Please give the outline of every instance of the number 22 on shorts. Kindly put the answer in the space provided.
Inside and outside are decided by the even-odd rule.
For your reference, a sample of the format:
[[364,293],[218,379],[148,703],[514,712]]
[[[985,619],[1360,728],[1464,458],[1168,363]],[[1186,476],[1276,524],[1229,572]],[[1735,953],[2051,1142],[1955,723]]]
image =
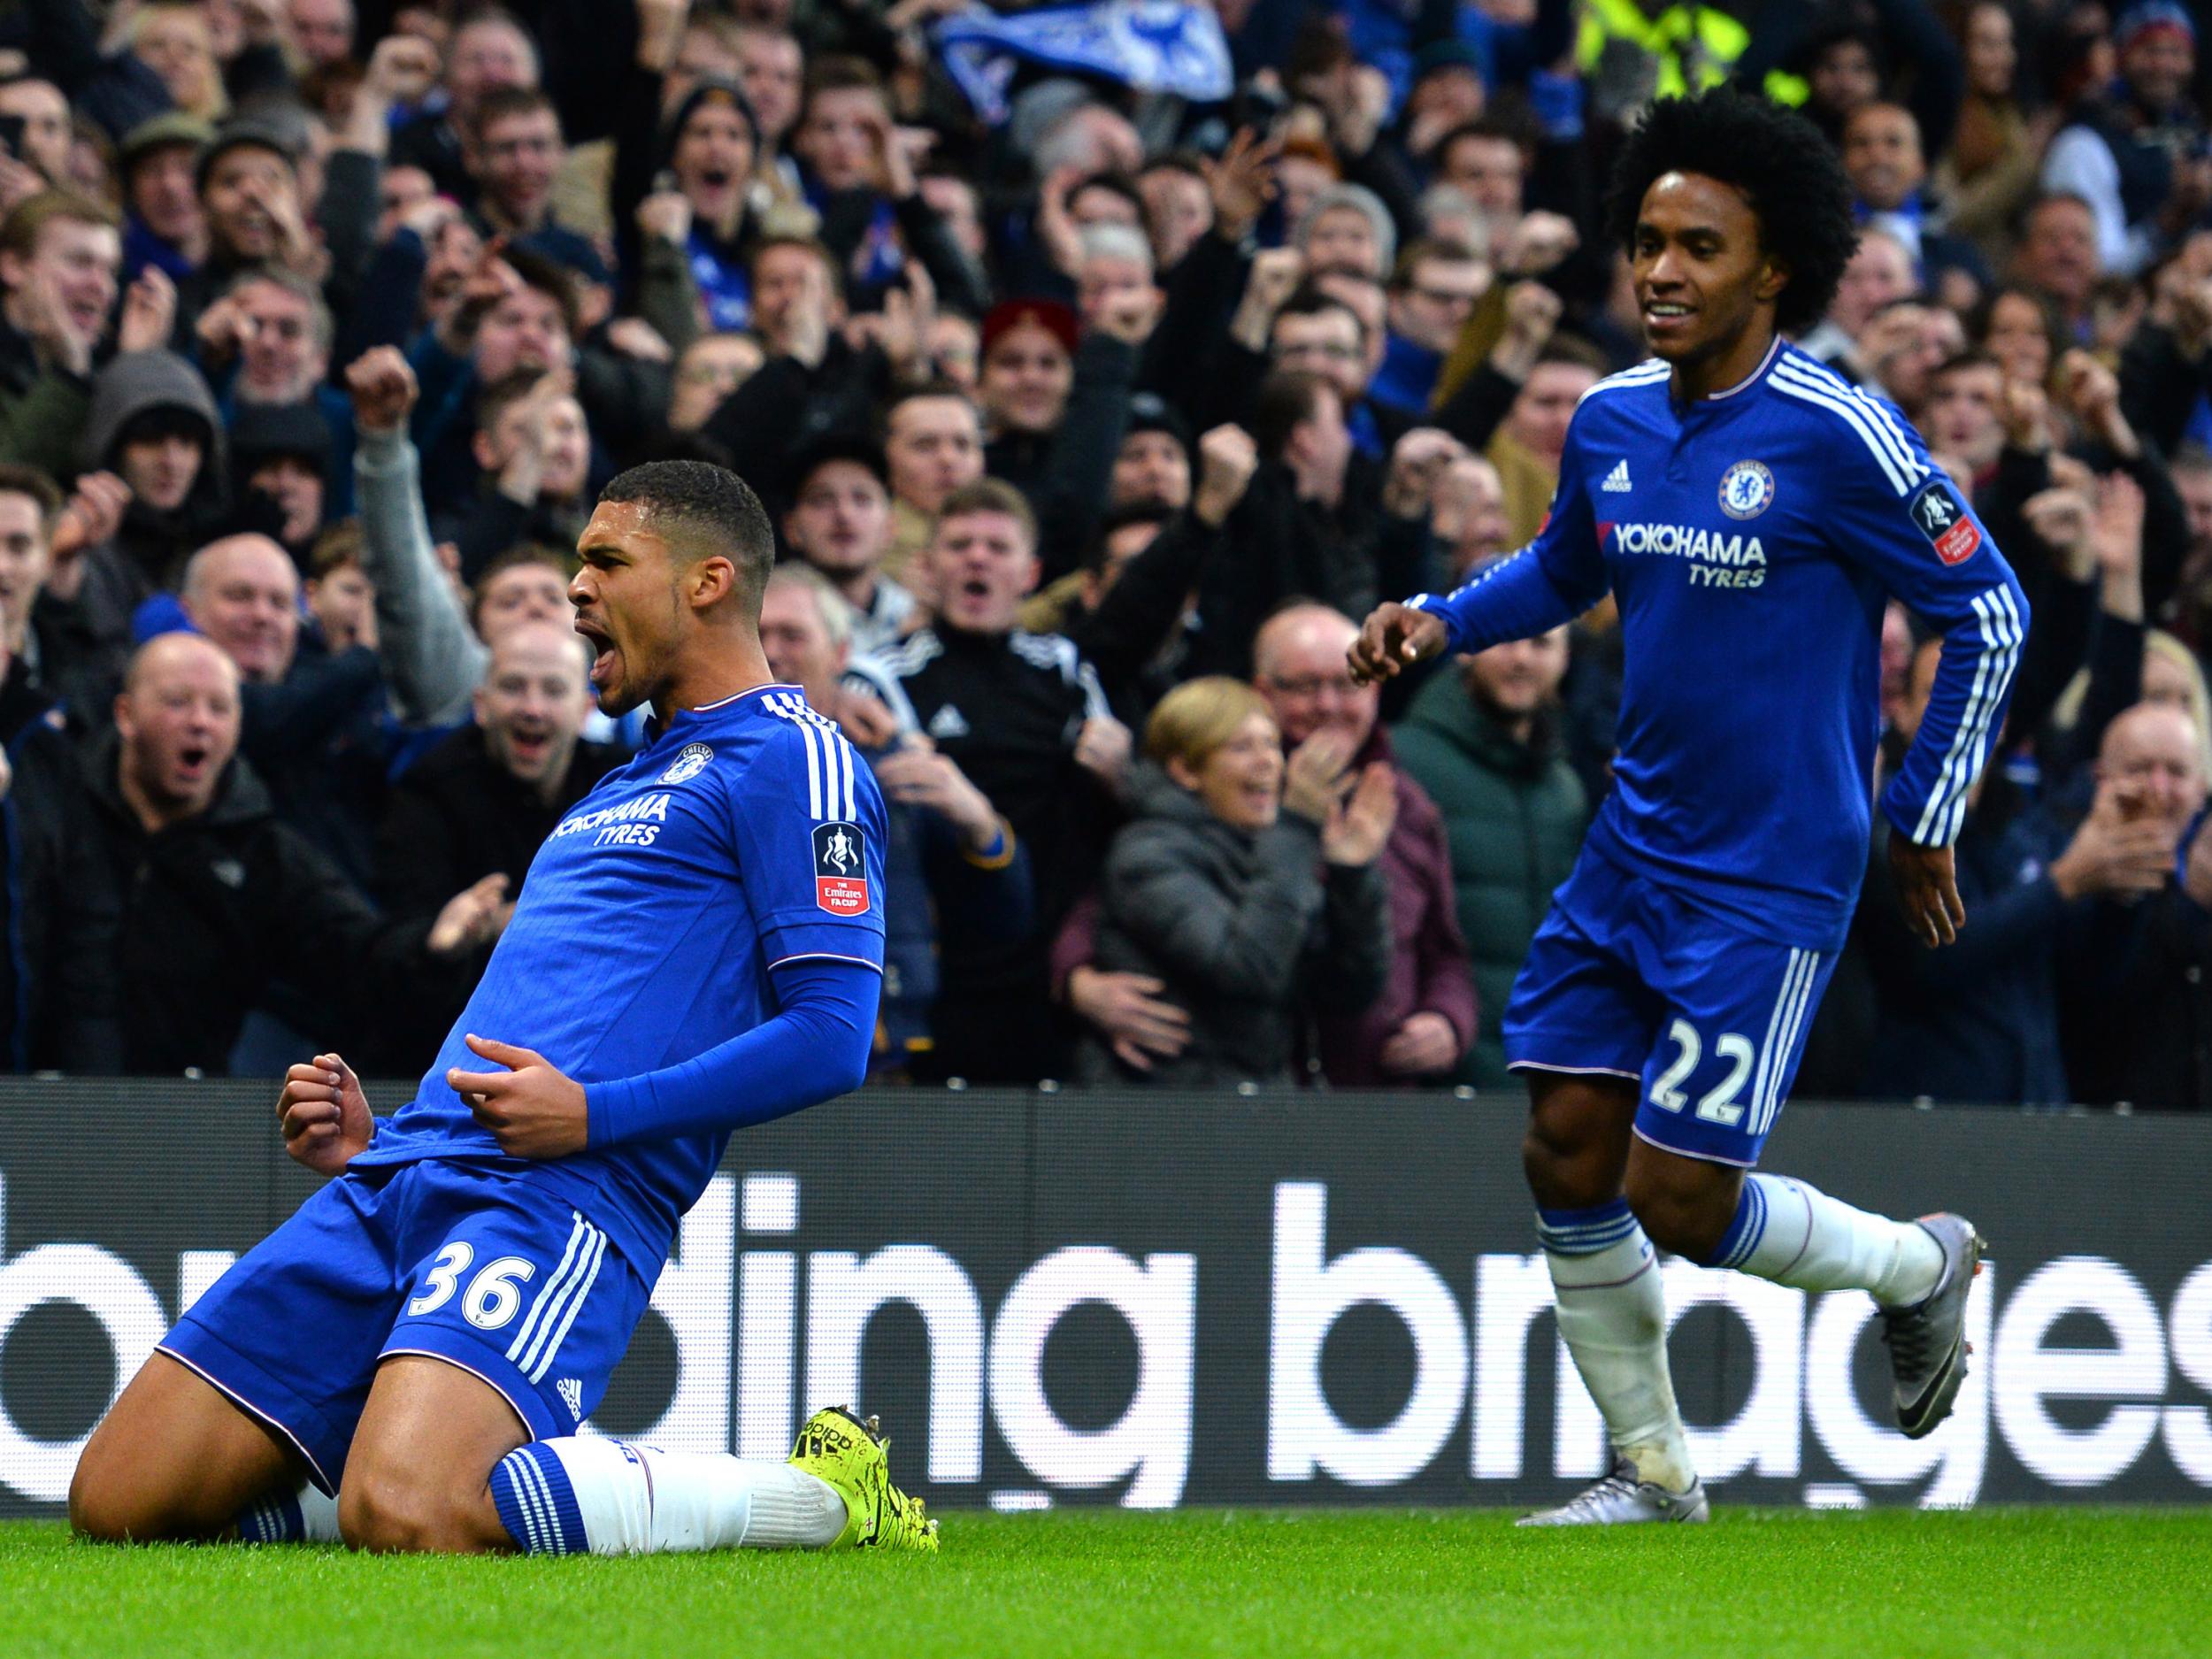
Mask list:
[[[1756,1063],[1756,1048],[1750,1040],[1738,1033],[1723,1033],[1714,1045],[1714,1053],[1732,1067],[1724,1078],[1696,1103],[1696,1117],[1731,1128],[1740,1123],[1745,1108],[1738,1097]],[[1654,1079],[1649,1094],[1650,1102],[1664,1110],[1679,1113],[1689,1102],[1680,1086],[1700,1064],[1704,1047],[1697,1030],[1685,1018],[1673,1019],[1667,1036],[1679,1048],[1676,1058]]]

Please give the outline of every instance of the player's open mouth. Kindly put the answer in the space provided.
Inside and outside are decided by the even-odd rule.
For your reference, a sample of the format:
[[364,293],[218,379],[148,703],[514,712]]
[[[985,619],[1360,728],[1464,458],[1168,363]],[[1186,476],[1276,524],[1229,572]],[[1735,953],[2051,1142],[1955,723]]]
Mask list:
[[196,780],[204,771],[210,757],[210,750],[204,746],[192,745],[179,750],[177,757],[178,768],[188,780]]
[[1643,308],[1643,315],[1647,332],[1671,332],[1684,326],[1693,314],[1693,308],[1678,302],[1647,302]]
[[979,603],[989,599],[992,594],[991,585],[982,579],[970,579],[959,584],[957,591],[964,597]]
[[607,636],[596,626],[579,617],[574,625],[574,631],[593,647],[595,654],[589,672],[589,679],[594,687],[603,688],[614,674],[619,656]]

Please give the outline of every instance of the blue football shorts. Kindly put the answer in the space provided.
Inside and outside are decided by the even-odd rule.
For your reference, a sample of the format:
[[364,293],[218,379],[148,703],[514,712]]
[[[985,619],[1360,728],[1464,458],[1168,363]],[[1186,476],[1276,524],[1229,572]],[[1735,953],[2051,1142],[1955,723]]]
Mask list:
[[1538,931],[1511,993],[1501,1031],[1509,1069],[1616,1076],[1638,1082],[1641,1093],[1633,1126],[1640,1138],[1686,1156],[1754,1168],[1796,1073],[1812,1016],[1835,966],[1835,952],[1793,947],[1758,937],[1687,901],[1678,891],[1632,874],[1586,849]]
[[224,1274],[182,1317],[159,1346],[288,1440],[303,1455],[316,1486],[334,1495],[379,1362],[388,1355],[427,1355],[473,1373],[502,1394],[535,1440],[571,1434],[596,1405],[649,1300],[651,1282],[586,1217],[523,1175],[433,1161],[361,1171],[332,1180]]

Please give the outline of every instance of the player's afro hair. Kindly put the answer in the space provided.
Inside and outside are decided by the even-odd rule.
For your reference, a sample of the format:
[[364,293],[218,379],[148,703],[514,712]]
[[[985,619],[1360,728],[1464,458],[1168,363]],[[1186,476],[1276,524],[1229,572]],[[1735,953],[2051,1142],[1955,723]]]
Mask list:
[[1850,208],[1852,190],[1837,156],[1819,130],[1801,115],[1754,94],[1725,85],[1697,96],[1659,100],[1624,142],[1614,165],[1606,201],[1607,232],[1624,248],[1631,248],[1643,197],[1653,182],[1670,171],[1700,174],[1732,185],[1744,194],[1759,221],[1763,249],[1787,267],[1789,278],[1777,302],[1777,326],[1786,333],[1802,333],[1824,315],[1859,238]]

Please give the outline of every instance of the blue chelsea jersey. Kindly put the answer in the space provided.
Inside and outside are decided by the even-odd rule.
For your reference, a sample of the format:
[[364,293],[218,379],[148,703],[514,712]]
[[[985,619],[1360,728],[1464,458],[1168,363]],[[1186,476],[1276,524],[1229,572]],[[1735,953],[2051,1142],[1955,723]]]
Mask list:
[[586,1085],[648,1073],[689,1060],[758,1025],[779,1011],[770,971],[783,963],[829,957],[882,969],[885,811],[871,772],[794,687],[769,686],[675,716],[627,764],[604,777],[553,831],[532,862],[515,912],[472,995],[411,1103],[386,1124],[353,1167],[372,1168],[435,1157],[529,1171],[598,1223],[644,1272],[664,1257],[678,1217],[695,1202],[720,1158],[727,1132],[640,1141],[537,1164],[507,1157],[444,1080],[448,1069],[495,1070],[464,1045],[467,1032],[534,1050],[571,1078]]
[[1950,845],[1962,824],[1968,792],[1997,737],[2029,617],[2017,582],[1970,509],[1899,411],[1778,340],[1756,373],[1730,391],[1680,406],[1672,399],[1670,366],[1656,358],[1600,382],[1582,401],[1571,425],[1551,514],[1535,541],[1450,595],[1414,601],[1446,618],[1453,651],[1467,651],[1557,626],[1614,594],[1624,629],[1624,679],[1617,737],[1616,780],[1589,835],[1594,850],[1778,941],[1827,950],[1842,945],[1867,859],[1879,706],[1879,632],[1886,595],[1894,595],[1945,635],[1940,669],[1915,744],[1882,803],[1894,830],[1924,845]]

